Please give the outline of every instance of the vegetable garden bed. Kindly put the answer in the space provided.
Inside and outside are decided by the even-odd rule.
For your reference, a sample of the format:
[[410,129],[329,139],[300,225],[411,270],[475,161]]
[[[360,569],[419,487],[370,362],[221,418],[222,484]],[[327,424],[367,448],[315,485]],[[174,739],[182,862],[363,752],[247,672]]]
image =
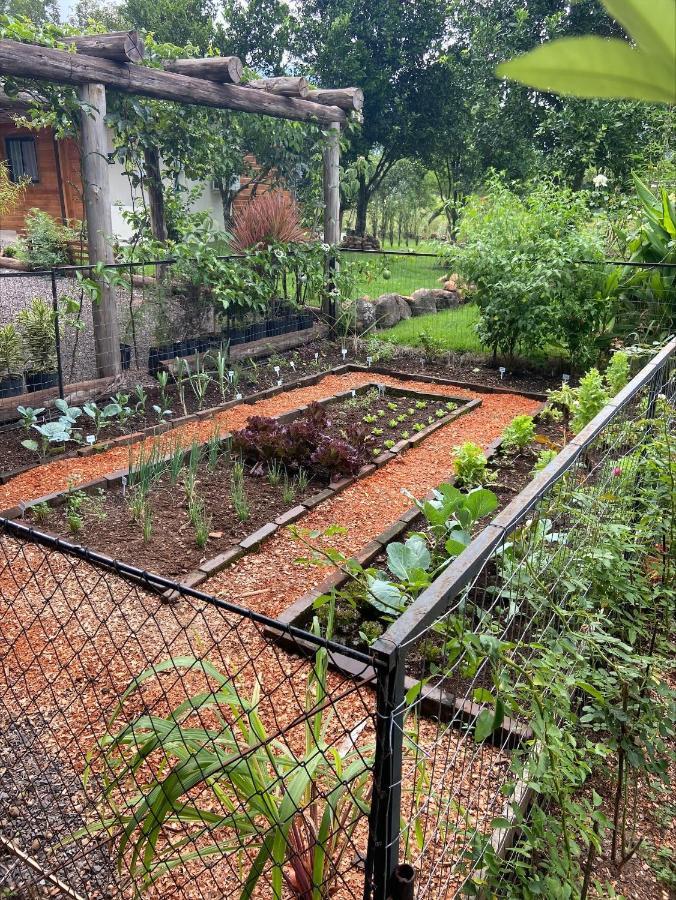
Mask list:
[[365,475],[447,423],[479,406],[481,400],[446,396],[368,382],[356,388],[272,418],[252,417],[241,431],[222,436],[216,424],[207,444],[193,443],[189,450],[177,442],[168,454],[160,444],[136,454],[130,448],[128,468],[68,491],[32,500],[23,513],[36,526],[71,540],[79,541],[111,558],[133,563],[136,567],[196,585],[254,548],[282,526],[300,518],[305,512],[343,489],[357,477]]

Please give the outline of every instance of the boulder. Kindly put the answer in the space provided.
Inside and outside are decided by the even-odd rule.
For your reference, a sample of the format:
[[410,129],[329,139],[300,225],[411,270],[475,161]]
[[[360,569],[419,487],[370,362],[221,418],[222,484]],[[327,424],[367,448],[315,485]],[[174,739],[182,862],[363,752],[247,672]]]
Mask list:
[[412,296],[411,301],[411,308],[414,315],[422,315],[436,312],[437,310],[446,309],[459,305],[461,301],[460,295],[455,291],[422,288],[415,291]]
[[410,318],[411,316],[411,310],[407,301],[403,296],[395,293],[390,293],[382,295],[376,299],[374,304],[375,310],[375,317],[378,328],[390,328],[397,324],[400,320]]
[[357,298],[354,304],[355,322],[355,328],[358,333],[363,333],[374,327],[376,323],[375,304],[367,297]]

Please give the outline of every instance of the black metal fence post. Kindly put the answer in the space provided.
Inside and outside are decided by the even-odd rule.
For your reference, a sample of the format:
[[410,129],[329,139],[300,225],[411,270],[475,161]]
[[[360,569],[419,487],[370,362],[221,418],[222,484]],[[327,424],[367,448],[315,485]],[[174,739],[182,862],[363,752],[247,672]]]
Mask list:
[[52,266],[51,273],[51,282],[52,304],[54,315],[55,348],[56,352],[59,398],[64,399],[64,385],[61,346],[59,317],[58,298],[55,269]]
[[385,900],[389,895],[390,880],[398,864],[401,802],[403,745],[403,724],[405,701],[405,654],[400,647],[378,647],[378,641],[374,646],[374,651],[381,664],[375,667],[377,674],[376,743],[374,766],[372,802],[369,820],[369,831],[364,894],[365,900]]

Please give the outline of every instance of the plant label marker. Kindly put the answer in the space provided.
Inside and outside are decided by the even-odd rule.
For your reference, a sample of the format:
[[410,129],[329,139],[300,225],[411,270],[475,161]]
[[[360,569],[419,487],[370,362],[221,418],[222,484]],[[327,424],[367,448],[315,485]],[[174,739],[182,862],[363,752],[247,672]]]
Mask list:
[[347,354],[347,349],[342,347],[341,352],[343,360],[343,362],[346,358]]
[[502,381],[506,372],[506,368],[504,366],[500,366],[499,369],[500,378]]
[[568,374],[562,374],[562,381],[564,385],[568,383],[570,379],[570,375]]
[[241,400],[243,399],[243,395],[239,392],[237,394],[236,392],[235,399],[237,400]]
[[127,478],[126,476],[122,476],[121,481],[122,493],[122,497],[124,498],[126,494]]
[[385,385],[380,383],[377,386],[379,397],[381,400],[384,396],[385,392]]
[[91,434],[86,436],[86,440],[87,444],[92,445],[96,442],[96,436],[93,434]]
[[370,369],[373,360],[371,355],[366,357],[367,365]]
[[353,389],[351,392],[351,396],[354,397],[356,397],[356,390]]
[[319,357],[319,353],[317,352],[315,352],[314,357],[315,361],[318,361]]
[[280,387],[282,386],[283,382],[283,381],[280,377],[277,381],[277,386]]
[[280,372],[280,368],[277,364],[277,366],[274,366],[274,371],[278,378],[279,378]]
[[235,371],[233,370],[229,370],[227,374],[228,374],[228,379],[232,382],[234,378],[235,374]]
[[291,360],[290,363],[291,368],[295,371],[296,371],[295,361]]

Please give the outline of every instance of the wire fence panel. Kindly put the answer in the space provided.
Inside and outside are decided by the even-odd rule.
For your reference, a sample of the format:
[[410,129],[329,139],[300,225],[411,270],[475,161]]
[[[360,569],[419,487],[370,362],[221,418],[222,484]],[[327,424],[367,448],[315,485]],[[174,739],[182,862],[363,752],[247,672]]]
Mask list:
[[[402,863],[415,873],[415,897],[451,898],[484,882],[489,868],[499,884],[504,860],[530,805],[556,775],[543,760],[549,742],[558,739],[559,722],[544,717],[543,708],[550,702],[561,710],[562,728],[572,727],[562,714],[573,707],[579,671],[593,669],[595,659],[603,660],[604,642],[614,623],[610,613],[619,609],[629,622],[642,604],[651,604],[651,589],[673,585],[669,567],[674,485],[669,486],[668,451],[676,425],[676,342],[672,341],[472,543],[384,634],[372,649],[389,663],[387,689],[379,694],[380,741],[387,746],[388,766],[377,765],[381,831],[373,857],[375,897],[385,897]],[[650,605],[655,634],[663,633],[668,617]],[[562,740],[575,742],[575,731],[564,731]]]
[[0,704],[0,892],[13,896],[124,897],[144,890],[151,896],[216,898],[230,893],[261,897],[313,890],[361,899],[374,749],[374,699],[357,682],[328,675],[326,642],[306,634],[318,646],[314,661],[291,655],[263,639],[264,618],[244,615],[236,607],[178,588],[178,599],[168,604],[149,588],[172,584],[156,578],[145,587],[131,568],[106,569],[80,552],[7,522],[0,535],[0,678],[2,685]]

